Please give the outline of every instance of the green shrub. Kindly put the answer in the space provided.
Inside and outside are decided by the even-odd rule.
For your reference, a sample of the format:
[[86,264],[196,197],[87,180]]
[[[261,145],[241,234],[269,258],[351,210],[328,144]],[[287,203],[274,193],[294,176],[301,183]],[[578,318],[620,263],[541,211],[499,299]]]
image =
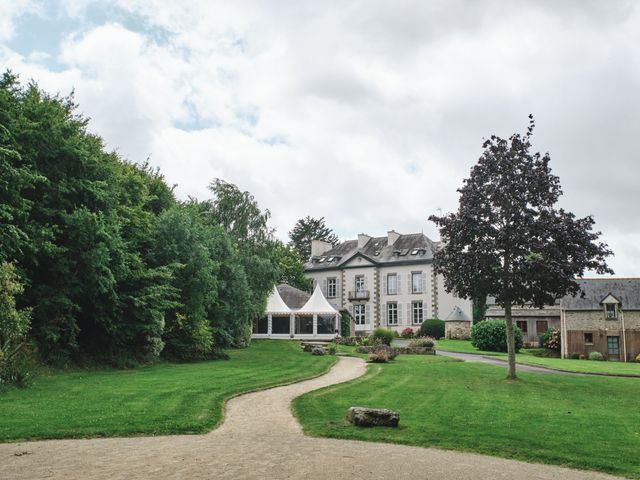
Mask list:
[[341,312],[341,329],[340,333],[342,337],[350,337],[351,332],[350,331],[350,326],[351,318],[348,313],[344,312]]
[[374,343],[382,343],[389,346],[395,337],[395,332],[391,330],[379,327],[375,329],[372,335],[372,339]]
[[420,336],[425,337],[431,337],[437,340],[444,337],[445,333],[445,323],[443,320],[435,319],[427,319],[421,324],[420,329]]
[[418,338],[414,339],[409,342],[409,347],[412,348],[433,348],[435,345],[435,341],[431,338],[426,337],[424,338]]
[[594,351],[589,353],[588,359],[594,361],[604,361],[604,357],[603,356],[600,352]]
[[337,345],[334,343],[330,343],[327,348],[327,352],[331,355],[335,355],[337,352]]
[[[486,320],[481,322],[474,324],[471,330],[471,341],[473,346],[480,350],[503,352],[507,352],[506,329],[506,322],[502,320]],[[515,351],[517,352],[522,348],[523,342],[522,334],[519,328],[514,325]]]
[[635,362],[640,363],[640,354],[638,354],[635,358]]

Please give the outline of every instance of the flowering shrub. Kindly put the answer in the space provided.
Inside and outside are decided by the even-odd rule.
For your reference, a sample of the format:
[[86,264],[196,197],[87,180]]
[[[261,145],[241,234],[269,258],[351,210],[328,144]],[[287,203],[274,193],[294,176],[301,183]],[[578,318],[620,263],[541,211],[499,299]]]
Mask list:
[[416,335],[411,327],[405,327],[407,328],[403,329],[400,335],[402,338],[409,339],[414,337]]
[[541,336],[540,341],[540,345],[548,349],[560,352],[561,346],[561,338],[560,329],[550,328]]

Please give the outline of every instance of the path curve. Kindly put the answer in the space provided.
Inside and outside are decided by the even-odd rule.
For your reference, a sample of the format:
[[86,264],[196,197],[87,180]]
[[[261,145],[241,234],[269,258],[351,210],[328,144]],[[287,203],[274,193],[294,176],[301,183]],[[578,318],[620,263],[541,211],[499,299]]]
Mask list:
[[608,475],[444,450],[376,443],[306,437],[290,411],[291,400],[304,393],[329,385],[346,381],[364,374],[366,365],[360,358],[340,357],[336,365],[324,376],[298,383],[243,395],[230,400],[227,405],[225,421],[219,428],[205,435],[184,435],[149,437],[41,441],[15,444],[0,444],[0,479],[63,479],[67,480],[82,479],[276,479],[421,479],[431,478],[441,480],[466,479],[516,479],[600,480],[617,478]]

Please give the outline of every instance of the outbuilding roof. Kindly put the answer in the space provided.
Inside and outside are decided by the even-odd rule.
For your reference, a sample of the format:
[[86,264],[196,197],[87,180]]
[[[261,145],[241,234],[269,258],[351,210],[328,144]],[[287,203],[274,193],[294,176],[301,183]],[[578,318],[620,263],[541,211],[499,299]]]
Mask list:
[[598,310],[602,308],[602,301],[610,294],[614,296],[620,303],[623,310],[640,310],[640,278],[595,278],[591,279],[582,279],[576,280],[585,296],[581,298],[580,294],[573,296],[565,296],[561,301],[561,308],[568,310]]
[[446,322],[451,321],[449,322],[458,321],[468,321],[470,322],[471,320],[467,314],[459,307],[458,306],[454,306],[453,310],[451,311],[444,321]]

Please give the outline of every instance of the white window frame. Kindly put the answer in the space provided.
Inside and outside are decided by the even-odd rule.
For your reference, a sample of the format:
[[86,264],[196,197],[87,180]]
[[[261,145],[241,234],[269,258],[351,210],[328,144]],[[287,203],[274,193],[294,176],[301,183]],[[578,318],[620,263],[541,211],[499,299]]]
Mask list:
[[421,324],[424,320],[424,305],[422,301],[412,301],[412,322],[414,325]]
[[364,275],[357,275],[355,278],[355,291],[359,293],[364,292],[365,290],[365,279]]
[[327,278],[327,298],[336,298],[337,296],[337,278],[333,277],[331,278]]
[[[398,276],[396,273],[392,273],[387,275],[387,294],[390,295],[397,295],[398,293]],[[394,287],[392,290],[390,280],[393,278],[395,282],[393,286]]]
[[354,318],[355,324],[358,325],[366,325],[366,305],[364,304],[358,304],[353,306]]
[[387,325],[391,325],[395,326],[398,325],[398,304],[394,302],[392,302],[387,304]]
[[[413,294],[419,294],[424,293],[424,288],[423,281],[422,272],[412,272],[411,275],[411,289]],[[416,282],[416,277],[418,280],[418,282]],[[416,287],[420,287],[419,289]]]

